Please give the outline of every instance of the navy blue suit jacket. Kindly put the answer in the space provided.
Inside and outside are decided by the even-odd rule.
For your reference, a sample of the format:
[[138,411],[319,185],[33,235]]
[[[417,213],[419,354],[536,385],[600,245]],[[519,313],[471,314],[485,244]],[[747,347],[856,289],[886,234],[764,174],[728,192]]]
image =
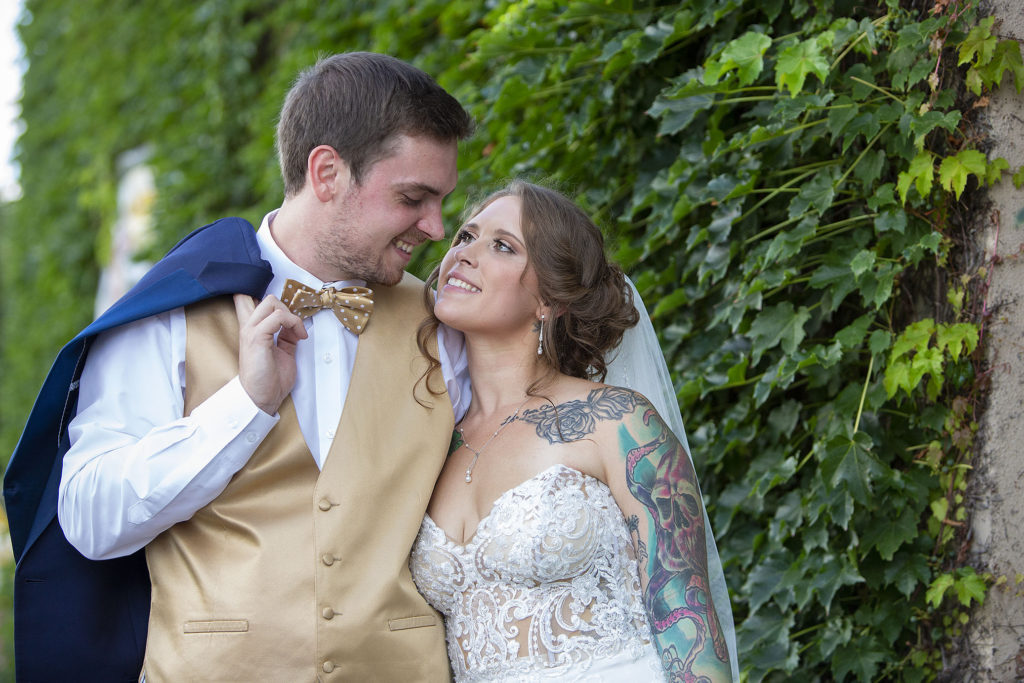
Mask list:
[[143,663],[150,601],[150,583],[143,550],[117,560],[89,561],[68,543],[57,521],[57,496],[63,457],[68,449],[67,424],[77,411],[78,381],[90,346],[97,334],[117,326],[215,296],[241,292],[261,298],[273,275],[269,264],[261,258],[253,226],[240,218],[226,218],[192,232],[177,245],[139,281],[141,282],[61,349],[40,391],[4,477],[4,496],[15,560],[15,662],[18,681],[136,681]]

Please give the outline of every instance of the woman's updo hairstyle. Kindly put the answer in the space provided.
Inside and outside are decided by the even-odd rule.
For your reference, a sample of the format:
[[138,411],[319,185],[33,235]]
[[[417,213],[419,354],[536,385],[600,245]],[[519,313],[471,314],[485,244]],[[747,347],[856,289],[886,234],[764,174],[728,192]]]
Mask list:
[[[625,330],[636,324],[639,316],[633,305],[630,288],[621,269],[606,258],[602,233],[582,209],[557,191],[521,180],[515,180],[470,208],[464,215],[464,221],[477,214],[496,199],[510,196],[519,198],[521,205],[521,226],[527,250],[527,258],[537,277],[540,299],[551,308],[551,313],[542,323],[544,340],[542,358],[553,370],[575,377],[603,381],[608,371],[604,355],[618,345]],[[431,361],[431,371],[440,365],[426,350],[426,342],[436,331],[439,321],[432,316],[421,325],[419,332],[420,347]],[[437,267],[426,283],[427,308],[432,308],[433,297],[431,293],[440,272]]]
[[603,381],[607,372],[605,355],[619,344],[625,330],[637,324],[638,314],[633,305],[630,288],[621,269],[606,258],[602,233],[585,212],[558,191],[516,179],[505,189],[491,195],[486,204],[503,195],[519,197],[521,204],[521,225],[530,263],[537,277],[540,298],[553,312],[542,322],[544,342],[543,357],[555,370],[570,376]]

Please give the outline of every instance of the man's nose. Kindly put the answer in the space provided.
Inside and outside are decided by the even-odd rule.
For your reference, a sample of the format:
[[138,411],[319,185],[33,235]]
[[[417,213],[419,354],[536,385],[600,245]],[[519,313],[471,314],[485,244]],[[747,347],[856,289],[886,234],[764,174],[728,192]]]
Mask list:
[[435,207],[437,208],[432,209],[418,221],[417,228],[427,236],[430,240],[437,241],[443,239],[445,235],[442,216],[440,206]]

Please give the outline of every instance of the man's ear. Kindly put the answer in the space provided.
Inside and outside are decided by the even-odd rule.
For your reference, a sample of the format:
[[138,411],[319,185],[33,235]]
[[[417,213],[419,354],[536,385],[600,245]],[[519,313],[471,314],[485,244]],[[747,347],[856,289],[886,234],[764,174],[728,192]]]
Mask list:
[[330,145],[319,145],[310,152],[307,162],[307,181],[311,186],[316,197],[322,202],[329,202],[336,196],[345,192],[348,188],[351,181],[351,176],[348,164],[338,154]]

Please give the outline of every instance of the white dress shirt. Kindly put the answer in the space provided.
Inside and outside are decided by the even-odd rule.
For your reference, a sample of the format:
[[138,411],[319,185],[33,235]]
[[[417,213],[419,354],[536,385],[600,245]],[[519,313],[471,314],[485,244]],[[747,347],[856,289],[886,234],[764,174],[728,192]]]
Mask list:
[[[139,549],[173,524],[187,519],[218,496],[280,418],[261,412],[243,389],[237,376],[184,417],[186,327],[184,310],[180,308],[107,331],[95,339],[81,377],[77,413],[69,426],[70,449],[64,457],[58,504],[59,521],[69,541],[89,559],[106,559],[127,555]],[[302,435],[320,469],[333,441],[349,386],[359,338],[344,328],[331,311],[323,310],[304,320],[309,337],[296,347],[297,376],[291,393]],[[458,422],[465,413],[471,397],[462,335],[442,326],[437,337],[443,376]],[[275,272],[266,292],[280,296],[286,279],[294,279],[314,289],[366,284],[359,280],[325,284],[289,260],[274,241],[269,226],[277,212],[266,215],[256,236],[263,256]]]

